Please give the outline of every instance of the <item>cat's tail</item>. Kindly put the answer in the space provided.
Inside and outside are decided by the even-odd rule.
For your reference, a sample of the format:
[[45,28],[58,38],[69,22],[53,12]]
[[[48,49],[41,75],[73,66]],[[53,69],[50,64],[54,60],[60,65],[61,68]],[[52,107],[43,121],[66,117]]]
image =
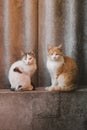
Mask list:
[[18,73],[22,73],[18,67],[15,67],[13,70],[13,71]]
[[78,88],[76,84],[73,84],[73,85],[62,87],[54,87],[54,91],[67,92],[76,90]]

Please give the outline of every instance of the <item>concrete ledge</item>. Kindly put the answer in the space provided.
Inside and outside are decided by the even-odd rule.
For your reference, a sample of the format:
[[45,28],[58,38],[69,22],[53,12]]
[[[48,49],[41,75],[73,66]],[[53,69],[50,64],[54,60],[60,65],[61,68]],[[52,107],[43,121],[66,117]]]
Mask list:
[[41,88],[39,88],[35,91],[28,92],[13,92],[9,90],[3,89],[0,90],[0,130],[87,130],[87,89],[82,89],[72,92],[68,93],[52,92],[48,92]]

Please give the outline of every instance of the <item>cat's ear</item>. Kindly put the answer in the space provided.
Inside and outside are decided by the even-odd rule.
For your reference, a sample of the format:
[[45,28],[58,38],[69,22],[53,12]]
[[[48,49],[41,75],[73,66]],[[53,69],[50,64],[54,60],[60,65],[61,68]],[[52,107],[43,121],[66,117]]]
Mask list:
[[30,51],[30,55],[31,53],[33,57],[34,56],[35,58],[35,54],[34,51]]
[[62,45],[61,43],[58,47],[58,49],[61,49],[62,51]]

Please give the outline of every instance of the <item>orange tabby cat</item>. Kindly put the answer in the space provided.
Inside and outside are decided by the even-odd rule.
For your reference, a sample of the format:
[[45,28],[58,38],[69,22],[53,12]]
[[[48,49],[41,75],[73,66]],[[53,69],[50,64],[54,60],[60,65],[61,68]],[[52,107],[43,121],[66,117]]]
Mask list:
[[74,60],[67,56],[64,56],[62,52],[61,45],[58,47],[53,47],[48,49],[47,66],[47,67],[49,71],[51,78],[52,85],[50,87],[46,87],[46,90],[51,91],[55,90],[56,91],[69,91],[73,90],[77,88],[78,70],[77,66]]

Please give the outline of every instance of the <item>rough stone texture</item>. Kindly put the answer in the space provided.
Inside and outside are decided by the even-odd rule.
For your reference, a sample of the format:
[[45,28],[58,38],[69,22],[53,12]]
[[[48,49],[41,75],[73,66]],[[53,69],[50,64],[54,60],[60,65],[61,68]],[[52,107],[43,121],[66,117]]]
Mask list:
[[12,92],[9,90],[0,90],[0,130],[87,130],[87,100],[86,102],[87,96],[87,90],[82,90],[84,91],[79,90],[74,92],[66,93],[52,92],[48,92],[39,89],[39,90],[28,92]]

